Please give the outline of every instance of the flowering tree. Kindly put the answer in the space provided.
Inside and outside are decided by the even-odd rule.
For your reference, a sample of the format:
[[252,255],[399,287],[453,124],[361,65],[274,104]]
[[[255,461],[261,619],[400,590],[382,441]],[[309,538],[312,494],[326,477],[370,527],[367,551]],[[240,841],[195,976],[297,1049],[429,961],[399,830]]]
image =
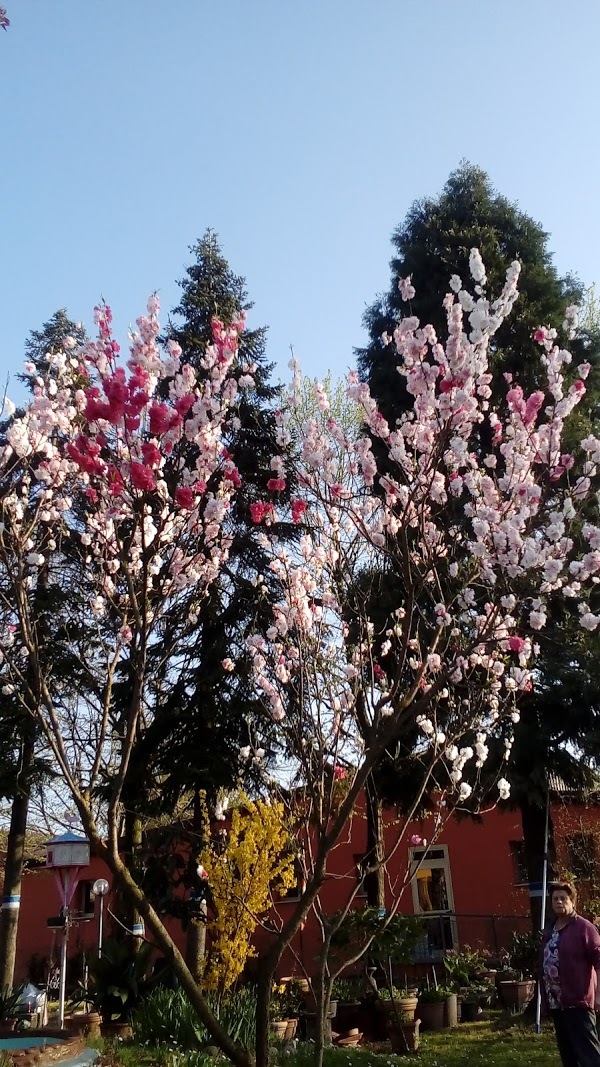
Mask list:
[[[556,333],[540,327],[535,335],[547,373],[547,391],[525,396],[519,386],[509,381],[503,405],[492,408],[488,357],[495,333],[516,302],[519,264],[511,265],[502,294],[491,303],[485,295],[485,270],[476,249],[469,260],[476,291],[472,295],[454,275],[445,301],[448,336],[443,345],[432,328],[408,315],[393,333],[398,368],[414,404],[393,429],[384,421],[366,386],[351,373],[347,393],[358,406],[368,431],[353,439],[329,413],[329,399],[323,387],[315,391],[320,417],[310,418],[297,433],[293,413],[301,382],[291,387],[289,407],[280,414],[281,445],[298,439],[297,482],[303,491],[292,503],[292,517],[306,527],[297,553],[270,535],[269,523],[278,516],[276,495],[255,509],[272,556],[270,564],[285,590],[268,631],[249,640],[257,682],[297,777],[312,829],[305,842],[306,888],[296,910],[271,945],[260,971],[264,995],[283,951],[319,898],[329,859],[373,767],[401,738],[420,737],[412,746],[423,767],[414,800],[416,807],[425,788],[436,787],[439,807],[468,801],[477,787],[491,734],[507,719],[518,720],[518,696],[531,688],[535,634],[546,626],[546,597],[559,592],[574,608],[584,629],[594,630],[600,621],[595,590],[600,563],[600,527],[578,518],[584,501],[594,514],[600,442],[591,434],[569,455],[561,447],[564,422],[584,394],[589,365],[580,364],[569,383],[565,376],[571,357],[555,343]],[[368,614],[373,598],[359,594],[371,577],[388,573],[402,590],[403,603],[382,620],[381,610]],[[324,931],[319,999],[323,1017],[332,980],[327,963],[330,939],[356,896],[355,889],[334,924],[320,913]],[[375,437],[385,446],[385,474],[379,472],[371,444]],[[258,1054],[265,1055],[266,1014],[259,1004]],[[345,770],[345,796],[335,798],[335,767]],[[409,301],[414,293],[410,278],[402,280],[401,293]],[[509,782],[499,775],[498,795],[508,797]],[[574,331],[577,311],[569,307],[565,323]]]
[[[594,598],[600,562],[600,528],[593,523],[600,440],[589,434],[570,455],[560,446],[564,422],[585,391],[586,364],[567,382],[568,355],[542,327],[535,333],[548,374],[548,389],[526,396],[510,382],[503,406],[491,408],[488,354],[496,330],[517,300],[518,264],[511,267],[501,296],[492,303],[484,296],[485,273],[477,251],[470,256],[475,296],[454,276],[444,304],[449,328],[446,343],[409,315],[394,332],[399,370],[415,406],[391,429],[363,385],[351,374],[347,390],[369,432],[356,435],[330,413],[326,388],[316,388],[317,416],[295,417],[299,374],[278,420],[282,459],[273,461],[268,499],[254,503],[252,513],[282,594],[272,606],[272,625],[248,641],[256,685],[265,702],[265,732],[276,730],[295,791],[287,791],[311,827],[304,837],[305,886],[260,963],[256,1062],[267,1064],[269,998],[277,963],[313,907],[324,928],[317,1002],[323,1019],[333,975],[328,963],[330,942],[356,895],[332,922],[319,905],[330,856],[344,832],[362,788],[383,754],[414,733],[422,772],[414,803],[434,783],[441,805],[467,801],[476,788],[492,731],[518,713],[518,698],[531,684],[535,633],[546,625],[546,596],[560,593],[574,606],[583,627],[593,631],[600,621]],[[166,953],[215,1041],[241,1067],[250,1060],[224,1033],[118,850],[122,792],[134,739],[170,686],[190,668],[190,634],[202,598],[228,555],[227,509],[238,477],[221,439],[239,388],[231,374],[241,322],[226,331],[218,322],[205,361],[210,374],[200,386],[172,343],[163,357],[157,349],[157,302],[153,299],[132,340],[128,370],[118,366],[108,309],[98,308],[99,341],[79,349],[67,343],[36,383],[34,400],[23,416],[12,418],[0,456],[0,591],[2,614],[2,682],[39,718],[87,831]],[[51,584],[68,567],[77,586],[73,613],[62,613],[52,631],[82,668],[70,681],[59,680],[44,656],[33,594],[42,568]],[[286,450],[296,442],[296,496],[290,504],[291,519],[303,530],[297,548],[281,543],[274,524],[289,475]],[[375,621],[361,587],[387,570],[403,590],[403,604]],[[380,475],[371,445],[373,435],[385,445],[386,473]],[[128,703],[114,703],[116,678],[128,684]],[[167,399],[156,399],[158,382],[168,383]],[[154,655],[167,631],[170,637],[161,657]],[[504,776],[497,783],[500,797],[509,794]],[[585,501],[589,517],[581,523],[577,513]],[[410,300],[411,281],[403,280],[403,295]],[[223,668],[235,671],[234,650]]]
[[[112,334],[110,308],[97,307],[98,340],[81,346],[67,336],[62,351],[50,353],[45,375],[32,362],[24,369],[33,377],[33,400],[21,416],[4,404],[8,419],[0,452],[0,611],[3,655],[1,665],[3,692],[16,698],[38,720],[91,839],[112,870],[117,883],[141,913],[163,951],[174,957],[189,993],[215,1039],[238,1063],[247,1061],[215,1020],[167,933],[119,855],[123,787],[135,741],[180,676],[190,667],[197,610],[228,555],[227,512],[239,476],[221,440],[241,391],[232,373],[243,319],[226,328],[216,319],[204,359],[206,379],[199,385],[194,369],[181,363],[179,346],[171,341],[163,355],[158,346],[158,299],[152,297],[132,336],[128,367],[119,366],[119,347]],[[46,590],[58,583],[71,591],[67,607],[52,618],[37,593],[42,574]],[[67,679],[55,668],[62,652],[75,667]],[[54,654],[45,655],[50,633]]]

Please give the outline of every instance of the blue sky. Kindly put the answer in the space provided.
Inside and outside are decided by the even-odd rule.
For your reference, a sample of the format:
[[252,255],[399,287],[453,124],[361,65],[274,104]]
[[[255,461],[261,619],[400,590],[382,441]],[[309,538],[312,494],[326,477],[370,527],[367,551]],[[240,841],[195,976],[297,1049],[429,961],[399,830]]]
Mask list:
[[158,288],[165,311],[177,302],[176,281],[189,261],[187,248],[209,225],[218,231],[233,269],[245,275],[255,306],[251,324],[269,324],[269,354],[284,376],[291,343],[308,373],[341,375],[353,363],[352,347],[362,342],[361,316],[365,305],[389,282],[390,235],[415,198],[440,191],[449,173],[464,156],[486,168],[499,189],[546,226],[559,269],[576,271],[586,284],[599,280],[598,149],[600,4],[595,0],[503,0],[256,0],[5,0],[12,27],[0,36],[2,250],[0,256],[0,363],[3,378],[20,367],[25,337],[61,306],[89,325],[94,304],[102,295],[111,303],[120,332],[143,310],[148,292]]

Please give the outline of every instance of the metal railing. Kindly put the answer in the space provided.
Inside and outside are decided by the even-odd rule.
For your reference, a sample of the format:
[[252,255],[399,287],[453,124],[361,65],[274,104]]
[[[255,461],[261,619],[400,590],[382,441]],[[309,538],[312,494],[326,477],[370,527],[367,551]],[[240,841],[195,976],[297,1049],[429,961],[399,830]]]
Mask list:
[[420,915],[424,925],[424,933],[416,948],[413,957],[414,962],[429,962],[439,960],[450,950],[459,950],[466,946],[491,953],[495,957],[508,948],[513,932],[526,933],[531,932],[531,917],[527,915],[510,916],[506,915],[460,914],[453,912]]

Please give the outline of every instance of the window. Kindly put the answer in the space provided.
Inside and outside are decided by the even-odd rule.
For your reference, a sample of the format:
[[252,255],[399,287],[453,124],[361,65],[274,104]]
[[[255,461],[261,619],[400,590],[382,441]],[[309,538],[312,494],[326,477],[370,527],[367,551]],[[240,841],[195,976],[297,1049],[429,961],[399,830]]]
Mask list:
[[515,885],[523,885],[529,882],[525,841],[511,841],[509,845],[513,866],[513,881]]
[[597,867],[596,842],[593,834],[578,832],[567,839],[568,861],[569,870],[577,877],[586,879],[595,878]]
[[441,959],[445,951],[451,948],[456,948],[458,944],[450,866],[447,845],[432,848],[410,849],[410,854],[412,873],[411,881],[414,913],[423,917],[424,923],[424,933],[420,943],[417,947],[415,958],[421,961],[433,961]]
[[94,904],[92,898],[92,891],[93,881],[79,881],[72,905],[72,909],[77,915],[84,916],[93,916],[94,912]]
[[413,902],[415,914],[434,912],[450,911],[454,909],[448,852],[447,845],[431,849],[411,849],[410,853],[411,865],[413,869],[412,886]]

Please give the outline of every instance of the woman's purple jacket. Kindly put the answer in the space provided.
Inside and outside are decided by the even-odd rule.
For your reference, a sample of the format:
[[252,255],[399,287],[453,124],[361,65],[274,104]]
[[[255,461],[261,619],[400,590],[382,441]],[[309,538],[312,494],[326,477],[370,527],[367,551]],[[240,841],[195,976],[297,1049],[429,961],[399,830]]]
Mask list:
[[[597,982],[596,969],[600,969],[600,933],[594,924],[575,913],[561,932],[559,940],[559,975],[562,1008],[583,1008],[594,1009]],[[545,1003],[545,988],[543,978],[543,957],[544,949],[552,933],[553,925],[544,930],[540,956],[540,982],[543,1000]]]

